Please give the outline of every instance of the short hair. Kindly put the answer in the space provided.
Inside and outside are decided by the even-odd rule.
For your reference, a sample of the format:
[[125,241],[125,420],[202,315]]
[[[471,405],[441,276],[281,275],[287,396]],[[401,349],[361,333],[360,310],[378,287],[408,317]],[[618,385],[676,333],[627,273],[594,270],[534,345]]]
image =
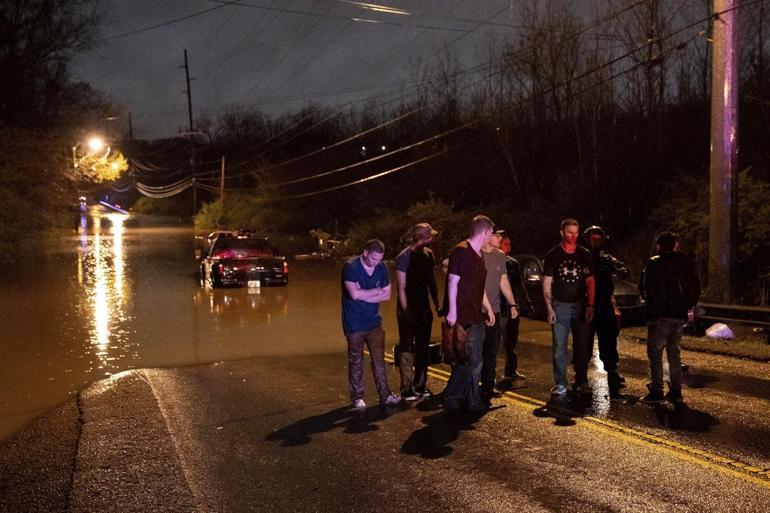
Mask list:
[[482,232],[487,229],[494,230],[494,222],[487,216],[479,214],[475,216],[472,220],[470,229],[471,235],[475,235]]
[[656,244],[659,245],[662,251],[673,251],[675,247],[678,240],[678,236],[674,233],[670,231],[666,231],[659,234],[656,239]]
[[384,244],[381,240],[377,239],[371,239],[365,244],[364,250],[368,253],[377,253],[384,254],[385,250]]
[[573,218],[567,218],[563,220],[562,221],[560,227],[560,231],[564,231],[567,226],[579,226],[579,224],[577,220]]

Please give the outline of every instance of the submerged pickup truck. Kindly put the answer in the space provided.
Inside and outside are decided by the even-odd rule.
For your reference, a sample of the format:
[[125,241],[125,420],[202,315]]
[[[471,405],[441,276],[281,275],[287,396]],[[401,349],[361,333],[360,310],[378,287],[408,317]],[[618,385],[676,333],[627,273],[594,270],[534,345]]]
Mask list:
[[217,232],[209,236],[208,247],[202,255],[200,265],[200,279],[202,284],[209,284],[213,287],[257,287],[275,285],[287,285],[289,276],[288,264],[285,257],[278,255],[278,251],[272,247],[267,238],[256,236],[250,233],[228,232]]

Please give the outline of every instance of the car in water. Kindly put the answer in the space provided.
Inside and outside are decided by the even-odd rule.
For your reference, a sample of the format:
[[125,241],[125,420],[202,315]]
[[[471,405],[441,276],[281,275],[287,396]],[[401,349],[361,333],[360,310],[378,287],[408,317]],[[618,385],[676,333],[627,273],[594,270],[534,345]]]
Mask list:
[[209,245],[200,262],[200,279],[202,284],[214,287],[258,287],[275,285],[282,286],[288,284],[289,274],[288,263],[285,257],[279,256],[278,252],[265,237],[256,236],[248,232],[233,232],[221,231],[209,237]]
[[[613,276],[613,281],[615,293],[616,306],[621,313],[621,326],[630,326],[641,325],[646,322],[646,305],[639,292],[637,285],[627,280]],[[546,321],[546,313],[545,302],[542,291],[543,271],[542,260],[534,255],[513,255],[521,267],[522,277],[535,310],[535,317]]]

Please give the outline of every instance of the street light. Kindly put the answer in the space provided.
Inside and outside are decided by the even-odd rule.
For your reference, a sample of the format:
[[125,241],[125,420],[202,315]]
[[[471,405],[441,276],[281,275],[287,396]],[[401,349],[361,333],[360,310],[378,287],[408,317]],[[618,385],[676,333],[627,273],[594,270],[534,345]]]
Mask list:
[[104,141],[101,137],[95,136],[89,139],[88,144],[89,147],[92,151],[97,152],[101,151],[106,146]]
[[118,151],[114,151],[102,136],[94,135],[84,142],[75,144],[72,148],[73,167],[81,173],[82,177],[95,182],[100,182],[117,179],[121,173],[128,168],[128,163],[123,155]]

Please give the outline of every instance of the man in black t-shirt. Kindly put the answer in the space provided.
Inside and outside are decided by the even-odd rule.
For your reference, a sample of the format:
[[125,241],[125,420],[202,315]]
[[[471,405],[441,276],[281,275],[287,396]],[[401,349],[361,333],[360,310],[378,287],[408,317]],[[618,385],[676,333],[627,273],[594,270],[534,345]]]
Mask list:
[[470,237],[456,245],[450,256],[449,261],[444,308],[446,315],[446,322],[449,326],[460,325],[468,332],[465,348],[467,360],[453,362],[451,375],[443,394],[443,405],[446,410],[456,410],[463,407],[471,411],[484,411],[484,405],[481,400],[479,386],[482,363],[482,350],[485,333],[484,310],[487,314],[486,324],[491,327],[495,322],[494,311],[486,295],[485,288],[486,271],[480,248],[487,244],[493,233],[494,225],[490,218],[479,214],[472,220]]
[[590,358],[587,349],[587,339],[588,325],[593,318],[595,286],[591,270],[592,260],[591,253],[584,247],[577,245],[579,226],[575,219],[569,218],[562,221],[561,230],[562,242],[553,248],[546,254],[543,267],[544,273],[543,290],[548,320],[552,326],[553,342],[553,370],[554,386],[550,392],[553,397],[565,396],[567,389],[567,343],[570,330],[572,331],[575,378],[575,390],[582,394],[591,392],[587,377],[587,369]]
[[433,253],[427,246],[437,233],[428,223],[418,223],[412,229],[411,245],[402,250],[396,258],[396,272],[398,288],[397,319],[399,338],[398,364],[401,377],[401,397],[406,401],[413,401],[421,397],[428,397],[432,394],[426,385],[429,362],[429,348],[433,318],[430,303],[431,298],[436,311],[439,310],[438,295],[434,272],[435,260]]

